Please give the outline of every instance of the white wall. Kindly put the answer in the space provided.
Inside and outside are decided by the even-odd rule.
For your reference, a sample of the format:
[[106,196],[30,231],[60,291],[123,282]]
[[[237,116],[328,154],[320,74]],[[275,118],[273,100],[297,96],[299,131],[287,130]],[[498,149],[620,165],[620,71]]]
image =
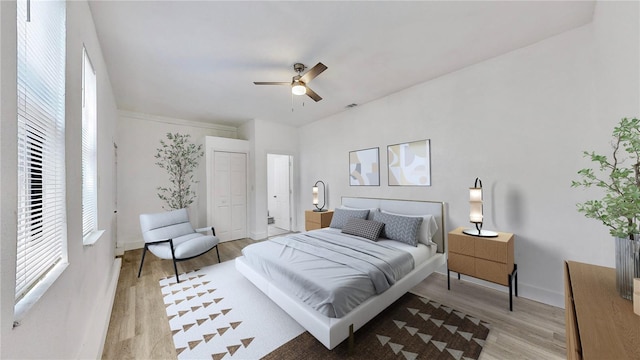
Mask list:
[[[206,136],[215,136],[236,138],[236,128],[227,126],[174,119],[144,114],[121,111],[118,121],[118,219],[118,248],[125,250],[141,248],[144,244],[140,230],[139,214],[161,212],[166,204],[158,198],[156,189],[160,186],[166,186],[170,184],[165,170],[156,165],[155,155],[160,145],[160,140],[166,140],[166,133],[190,134],[192,143],[204,145]],[[195,186],[196,198],[190,209],[190,219],[195,227],[206,227],[206,189],[205,158],[202,157],[194,176],[198,182]]]
[[[562,260],[569,259],[614,267],[613,240],[604,226],[579,214],[574,205],[596,195],[570,187],[571,180],[577,178],[577,170],[590,165],[581,155],[583,150],[609,151],[609,134],[622,116],[637,117],[640,113],[638,2],[606,2],[597,4],[593,23],[510,53],[472,66],[300,128],[299,133],[301,187],[323,178],[329,189],[329,207],[339,206],[341,196],[355,196],[446,201],[448,205],[448,231],[460,226],[468,226],[468,189],[479,176],[485,188],[485,228],[514,233],[516,237],[515,254],[518,266],[520,296],[563,307],[563,281]],[[431,138],[432,187],[388,187],[386,145]],[[380,187],[350,187],[348,180],[348,151],[380,146],[381,174]],[[311,204],[311,192],[301,191],[298,213],[300,219]]]
[[[67,223],[68,266],[39,300],[22,318],[18,327],[13,328],[14,314],[16,220],[15,215],[16,193],[16,72],[15,55],[16,8],[14,1],[1,1],[0,6],[1,26],[0,41],[2,114],[2,151],[0,160],[2,164],[2,209],[0,220],[2,231],[0,246],[0,301],[0,358],[71,358],[100,356],[108,322],[119,261],[114,261],[115,235],[112,230],[115,195],[115,186],[112,175],[114,169],[112,143],[115,134],[116,118],[116,107],[110,83],[87,3],[83,1],[67,3],[66,130]],[[82,47],[84,43],[90,55],[97,74],[98,94],[98,178],[98,226],[106,231],[94,246],[83,246],[81,218],[81,101]]]

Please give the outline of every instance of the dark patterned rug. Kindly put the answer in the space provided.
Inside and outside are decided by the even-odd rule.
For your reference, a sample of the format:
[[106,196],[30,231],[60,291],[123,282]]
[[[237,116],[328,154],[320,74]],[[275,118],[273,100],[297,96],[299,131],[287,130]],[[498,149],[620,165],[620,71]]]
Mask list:
[[265,356],[262,360],[275,360],[302,359],[307,360],[320,359],[324,360],[337,359],[478,359],[490,330],[488,323],[426,298],[408,293],[401,298],[355,333],[355,345],[353,354],[348,354],[348,340],[344,341],[331,351],[327,349],[310,334],[305,332]]

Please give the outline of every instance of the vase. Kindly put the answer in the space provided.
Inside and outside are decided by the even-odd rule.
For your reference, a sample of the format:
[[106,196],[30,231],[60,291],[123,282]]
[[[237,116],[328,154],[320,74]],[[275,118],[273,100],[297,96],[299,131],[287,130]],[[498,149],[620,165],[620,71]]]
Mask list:
[[631,240],[628,238],[620,238],[616,237],[616,286],[620,296],[628,300],[632,300],[633,294],[633,278],[640,278],[640,233],[633,236],[635,240]]

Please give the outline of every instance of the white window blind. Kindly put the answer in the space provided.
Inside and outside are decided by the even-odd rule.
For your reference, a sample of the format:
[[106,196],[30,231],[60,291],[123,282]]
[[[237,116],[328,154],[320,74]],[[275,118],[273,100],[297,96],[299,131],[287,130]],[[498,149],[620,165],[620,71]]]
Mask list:
[[66,260],[66,227],[64,133],[65,127],[65,1],[34,1],[18,0],[17,5],[17,38],[18,150],[17,256],[16,281],[16,301],[21,298],[43,277],[58,264]]
[[83,237],[89,236],[92,232],[97,230],[97,87],[95,71],[85,48],[83,51],[83,101],[82,124],[82,203]]

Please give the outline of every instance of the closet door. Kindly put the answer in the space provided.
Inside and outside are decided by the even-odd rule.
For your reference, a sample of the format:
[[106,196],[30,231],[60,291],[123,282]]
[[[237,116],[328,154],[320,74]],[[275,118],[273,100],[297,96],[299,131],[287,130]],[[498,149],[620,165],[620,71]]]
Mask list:
[[231,240],[246,238],[247,234],[247,197],[246,190],[247,186],[246,173],[246,154],[242,153],[230,153],[230,175],[231,223]]
[[214,196],[213,200],[214,208],[213,224],[216,230],[216,234],[221,241],[227,241],[245,238],[247,233],[246,214],[247,208],[246,181],[246,154],[229,152],[214,151],[213,192]]

